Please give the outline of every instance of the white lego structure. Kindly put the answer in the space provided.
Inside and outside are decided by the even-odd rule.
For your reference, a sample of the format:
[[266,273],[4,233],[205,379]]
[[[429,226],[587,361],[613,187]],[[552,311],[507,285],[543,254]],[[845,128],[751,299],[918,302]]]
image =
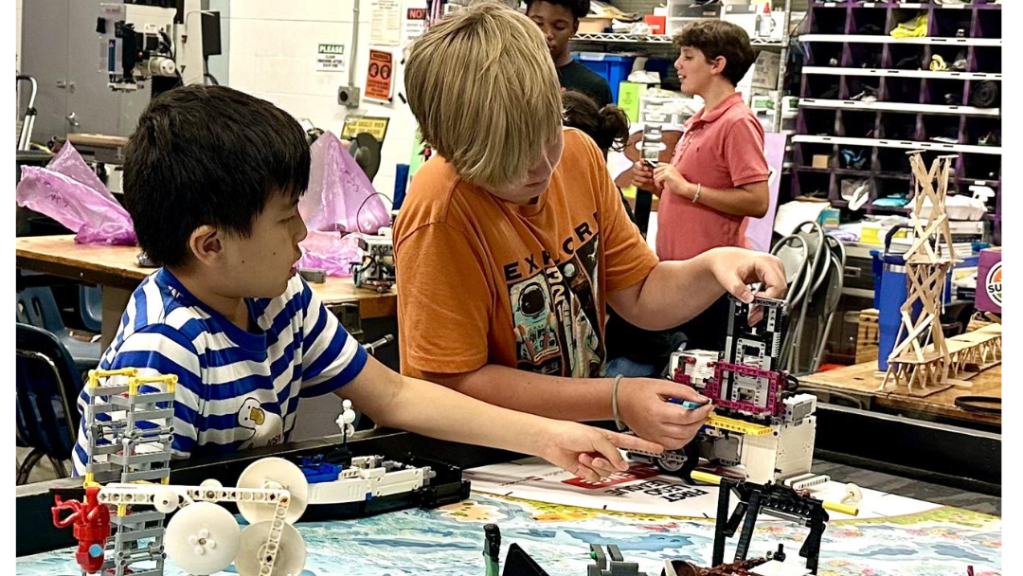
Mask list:
[[803,489],[827,482],[830,477],[811,474],[816,427],[816,397],[810,394],[795,394],[788,389],[788,375],[777,368],[781,338],[785,331],[784,302],[758,297],[754,303],[763,313],[754,325],[749,324],[751,305],[732,299],[731,318],[725,352],[701,350],[686,350],[672,353],[668,370],[673,380],[690,386],[712,401],[715,408],[692,445],[681,451],[672,451],[659,455],[629,452],[667,471],[685,473],[697,467],[696,457],[705,460],[713,467],[725,468],[724,473],[757,483],[783,483],[796,489]]
[[[63,510],[91,512],[87,518],[79,514],[74,525],[76,538],[86,543],[88,559],[76,557],[85,573],[144,576],[163,576],[166,557],[194,576],[212,575],[233,565],[240,576],[299,576],[305,563],[305,545],[299,532],[292,527],[310,504],[328,505],[367,501],[374,498],[416,491],[427,485],[437,475],[428,467],[417,467],[375,456],[352,457],[346,466],[319,463],[305,471],[286,459],[271,457],[252,462],[239,477],[237,487],[227,489],[217,480],[207,480],[199,486],[170,485],[168,464],[170,459],[175,376],[140,377],[134,368],[111,371],[91,371],[86,391],[85,430],[88,437],[88,459],[85,485],[97,498],[84,504],[55,497],[54,523],[61,527],[71,525],[71,518],[59,518]],[[343,400],[343,411],[336,421],[347,443],[356,417],[351,401]],[[218,503],[234,503],[250,525],[242,531],[232,515]],[[167,525],[163,526],[167,515],[179,509]],[[95,510],[110,507],[109,514]]]
[[[733,431],[709,425],[701,433],[701,456],[720,465],[739,468],[744,471],[744,478],[757,483],[774,482],[783,482],[797,489],[807,488],[829,481],[828,477],[811,474],[816,424],[816,397],[809,394],[801,394],[785,400],[786,414],[784,418],[776,420],[769,426],[755,428],[749,433]],[[759,433],[766,428],[767,433]]]
[[[182,507],[165,528],[156,528],[166,545],[162,551],[181,568],[197,576],[213,574],[226,569],[233,563],[240,576],[274,576],[297,575],[302,571],[305,561],[305,546],[300,534],[290,525],[299,519],[305,509],[308,486],[302,473],[294,464],[279,458],[265,458],[250,465],[239,478],[239,488],[225,488],[216,480],[209,480],[198,486],[116,483],[103,486],[99,493],[99,503],[116,506],[118,516],[146,516],[146,512],[133,509],[142,506],[153,507],[161,516]],[[226,502],[236,503],[241,514],[250,524],[243,532],[229,511],[216,504]],[[272,474],[276,480],[268,478],[266,474]]]

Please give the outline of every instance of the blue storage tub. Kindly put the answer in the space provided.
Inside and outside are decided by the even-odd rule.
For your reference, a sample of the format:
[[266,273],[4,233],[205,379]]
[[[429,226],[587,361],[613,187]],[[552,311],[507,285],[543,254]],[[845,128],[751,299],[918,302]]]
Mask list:
[[573,58],[608,81],[614,104],[618,102],[619,86],[620,82],[626,81],[631,72],[635,57],[616,54],[584,52],[573,55]]

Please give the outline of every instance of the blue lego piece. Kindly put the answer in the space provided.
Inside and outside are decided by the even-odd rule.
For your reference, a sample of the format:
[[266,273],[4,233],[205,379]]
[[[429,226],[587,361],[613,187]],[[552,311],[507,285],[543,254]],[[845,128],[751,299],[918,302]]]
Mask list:
[[329,482],[338,480],[339,475],[343,468],[341,465],[337,465],[324,462],[322,456],[317,456],[313,458],[303,458],[300,468],[310,484],[317,483]]

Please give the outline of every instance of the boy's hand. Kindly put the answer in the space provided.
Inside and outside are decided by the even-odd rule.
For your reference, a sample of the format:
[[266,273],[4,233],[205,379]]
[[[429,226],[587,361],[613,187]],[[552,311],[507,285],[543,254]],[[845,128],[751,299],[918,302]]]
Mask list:
[[654,192],[658,192],[662,189],[654,182],[654,170],[644,161],[639,161],[634,164],[633,169],[633,179],[632,184],[639,189]]
[[[643,378],[622,379],[619,385],[618,395],[619,411],[622,419],[635,433],[643,438],[659,443],[669,450],[680,449],[693,439],[713,409],[709,399],[702,396],[689,386],[667,380]],[[667,402],[671,398],[687,400],[706,405],[692,410],[684,408],[680,405]]]
[[712,256],[710,266],[715,278],[725,290],[746,303],[751,303],[755,296],[747,285],[760,281],[763,287],[759,293],[769,298],[784,298],[787,288],[783,264],[779,258],[769,254],[738,248],[716,248],[706,253]]
[[691,189],[694,186],[681,175],[675,166],[668,164],[661,164],[654,171],[654,180],[657,186],[668,190],[687,199],[691,199],[694,193]]
[[596,481],[614,472],[628,470],[629,466],[617,448],[640,450],[660,454],[663,450],[662,446],[634,436],[617,433],[571,422],[559,421],[552,421],[552,426],[542,431],[538,456],[586,480]]

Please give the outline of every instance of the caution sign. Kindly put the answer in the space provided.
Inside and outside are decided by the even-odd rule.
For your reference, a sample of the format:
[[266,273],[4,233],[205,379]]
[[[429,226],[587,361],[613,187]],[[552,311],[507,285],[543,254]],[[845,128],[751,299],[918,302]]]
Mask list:
[[369,99],[387,102],[392,100],[393,80],[393,57],[390,52],[371,49],[369,53],[369,62],[365,92],[365,97]]
[[351,116],[346,117],[342,131],[342,138],[347,139],[355,138],[360,133],[369,133],[378,141],[383,142],[387,131],[389,119],[385,117]]

